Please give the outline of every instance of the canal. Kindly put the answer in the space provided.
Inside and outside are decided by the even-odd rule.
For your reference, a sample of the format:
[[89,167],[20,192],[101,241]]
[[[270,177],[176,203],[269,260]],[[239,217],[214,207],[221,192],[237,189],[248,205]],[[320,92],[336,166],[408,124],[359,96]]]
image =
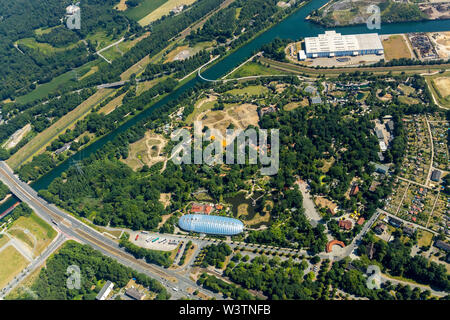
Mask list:
[[[258,36],[254,39],[208,69],[202,72],[203,76],[208,79],[218,79],[226,74],[247,59],[263,45],[270,42],[277,37],[287,39],[295,40],[309,36],[315,36],[326,31],[324,27],[308,21],[304,19],[314,10],[324,5],[328,0],[312,0],[290,16]],[[202,80],[196,77],[174,91],[158,102],[135,117],[129,120],[114,131],[106,135],[72,156],[48,173],[33,183],[32,186],[37,191],[47,188],[50,183],[59,176],[77,161],[85,159],[102,147],[117,136],[148,116],[155,110],[162,107],[171,100],[175,99],[187,90],[194,87],[196,83]],[[385,24],[381,24],[381,29],[370,30],[364,25],[333,28],[335,30],[343,34],[371,33],[376,32],[380,34],[390,34],[414,32],[425,32],[450,31],[450,20],[434,20],[430,21]],[[14,196],[0,206],[0,213],[2,213],[19,200]]]

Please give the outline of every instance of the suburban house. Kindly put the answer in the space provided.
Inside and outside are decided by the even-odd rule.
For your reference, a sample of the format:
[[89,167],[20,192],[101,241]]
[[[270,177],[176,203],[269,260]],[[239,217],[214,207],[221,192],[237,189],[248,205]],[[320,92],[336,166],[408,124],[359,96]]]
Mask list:
[[350,196],[354,196],[355,195],[359,192],[359,188],[357,184],[354,184],[351,189],[350,194]]
[[401,227],[403,223],[401,220],[390,217],[389,219],[389,223],[393,226],[397,228]]
[[357,221],[356,223],[359,225],[362,225],[365,221],[366,220],[362,217],[360,217]]
[[410,236],[414,235],[415,231],[413,228],[406,226],[404,226],[403,229],[403,233],[404,233]]
[[374,229],[374,232],[379,235],[383,234],[387,229],[387,225],[382,223],[378,223]]
[[139,292],[135,289],[133,288],[126,290],[125,294],[129,297],[133,299],[134,300],[142,300],[145,296],[145,294]]

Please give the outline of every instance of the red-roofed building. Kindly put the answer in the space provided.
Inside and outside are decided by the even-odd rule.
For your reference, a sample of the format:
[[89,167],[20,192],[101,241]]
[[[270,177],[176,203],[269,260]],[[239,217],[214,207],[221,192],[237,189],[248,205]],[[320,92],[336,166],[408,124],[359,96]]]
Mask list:
[[190,210],[191,213],[208,214],[210,214],[213,209],[213,208],[211,205],[207,204],[203,205],[197,204],[193,204]]
[[350,230],[352,227],[352,222],[348,220],[340,220],[339,223],[339,227],[346,230]]
[[362,217],[360,217],[357,221],[356,223],[359,225],[362,225],[365,221],[366,220]]
[[350,194],[352,196],[356,195],[359,191],[359,189],[358,185],[354,184],[356,185],[353,185],[351,189]]

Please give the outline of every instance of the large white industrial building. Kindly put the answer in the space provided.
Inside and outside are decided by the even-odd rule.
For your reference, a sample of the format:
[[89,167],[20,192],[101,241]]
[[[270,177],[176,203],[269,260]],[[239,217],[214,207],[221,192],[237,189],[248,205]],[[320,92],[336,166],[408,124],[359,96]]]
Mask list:
[[[305,37],[305,47],[306,57],[310,58],[342,56],[353,56],[371,54],[383,54],[383,47],[380,39],[377,33],[349,35],[342,35],[333,31],[327,31],[323,34],[321,34],[316,37]],[[304,60],[304,55],[302,52],[302,57]],[[300,57],[300,51],[299,53],[299,59]]]

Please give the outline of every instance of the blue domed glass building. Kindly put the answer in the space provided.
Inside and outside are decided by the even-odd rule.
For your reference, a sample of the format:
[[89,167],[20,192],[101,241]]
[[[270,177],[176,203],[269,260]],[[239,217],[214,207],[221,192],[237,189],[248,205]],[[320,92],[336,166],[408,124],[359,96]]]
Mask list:
[[197,214],[188,214],[181,217],[178,223],[180,228],[184,230],[193,232],[209,234],[222,235],[229,236],[238,234],[242,232],[244,228],[244,224],[240,221],[236,219],[220,216]]

